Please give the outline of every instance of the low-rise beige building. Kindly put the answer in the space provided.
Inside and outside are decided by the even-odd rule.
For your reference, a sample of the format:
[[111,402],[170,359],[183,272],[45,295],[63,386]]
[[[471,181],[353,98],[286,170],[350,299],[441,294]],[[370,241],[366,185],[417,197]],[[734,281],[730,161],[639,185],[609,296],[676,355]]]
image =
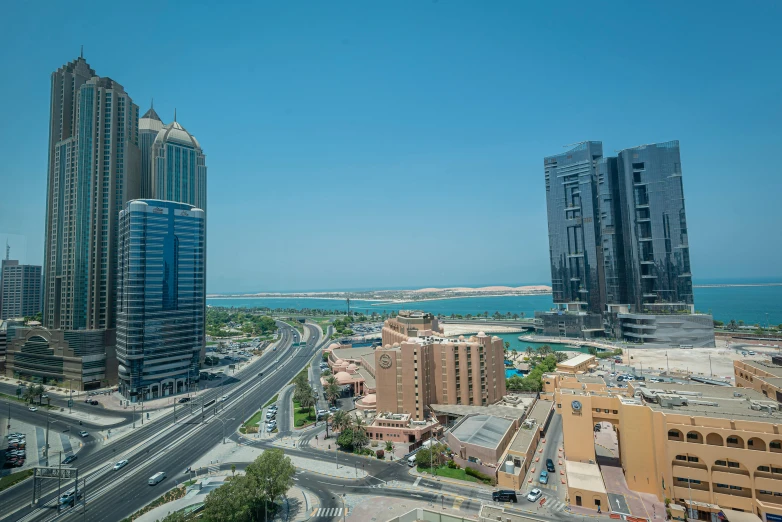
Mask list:
[[521,489],[523,478],[533,465],[537,445],[544,433],[553,412],[553,401],[538,399],[527,415],[500,459],[497,472],[498,485],[504,488]]
[[741,360],[739,361],[734,361],[734,374],[737,387],[751,388],[776,401],[782,402],[782,365],[776,364],[772,362],[753,360]]
[[556,368],[557,372],[575,374],[585,373],[591,371],[598,366],[596,361],[596,357],[590,354],[580,354],[564,361],[557,363]]
[[[545,375],[544,387],[553,393],[557,411],[561,413],[565,452],[568,461],[587,464],[597,462],[593,433],[596,422],[610,423],[618,438],[619,456],[629,489],[654,494],[661,500],[668,498],[695,511],[689,517],[706,519],[724,509],[753,513],[765,520],[782,521],[782,415],[777,402],[752,389],[703,385],[631,382],[626,390],[611,390],[596,382],[580,381],[584,376]],[[575,484],[568,483],[570,502],[574,504]]]

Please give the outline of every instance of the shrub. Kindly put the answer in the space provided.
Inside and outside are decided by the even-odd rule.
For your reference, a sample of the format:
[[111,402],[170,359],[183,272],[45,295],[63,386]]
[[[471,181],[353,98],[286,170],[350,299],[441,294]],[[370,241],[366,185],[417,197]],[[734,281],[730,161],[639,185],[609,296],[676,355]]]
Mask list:
[[376,451],[376,457],[379,459],[383,459],[385,453],[383,449],[380,449]]
[[450,460],[446,462],[448,468],[453,469],[460,469],[460,466],[454,460]]
[[483,482],[489,484],[493,483],[493,479],[489,476],[482,473],[474,469],[469,467],[465,467],[465,473],[470,476],[474,477]]
[[376,441],[372,441],[371,443],[371,447],[376,447],[378,446],[378,442]]

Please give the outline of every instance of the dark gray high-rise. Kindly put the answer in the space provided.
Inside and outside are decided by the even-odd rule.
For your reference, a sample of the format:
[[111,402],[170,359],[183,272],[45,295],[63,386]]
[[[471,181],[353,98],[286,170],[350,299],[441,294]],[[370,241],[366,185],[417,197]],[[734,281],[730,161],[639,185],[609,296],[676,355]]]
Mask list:
[[[681,316],[694,313],[694,306],[680,154],[678,141],[638,146],[620,151],[617,157],[602,157],[602,142],[588,141],[579,144],[567,152],[544,158],[553,300],[565,310],[604,315],[606,332],[644,342],[670,342],[675,339],[685,345],[713,343],[713,330],[709,316]],[[565,334],[570,331],[560,311],[558,319],[552,315],[548,332]],[[583,336],[597,332],[595,320],[578,320]],[[679,314],[677,319],[670,318],[671,314]]]
[[548,215],[550,252],[553,298],[555,303],[585,303],[589,311],[600,314],[604,309],[604,298],[599,244],[600,232],[597,205],[596,168],[598,160],[602,157],[602,143],[591,141],[582,143],[562,154],[545,158],[544,164]]

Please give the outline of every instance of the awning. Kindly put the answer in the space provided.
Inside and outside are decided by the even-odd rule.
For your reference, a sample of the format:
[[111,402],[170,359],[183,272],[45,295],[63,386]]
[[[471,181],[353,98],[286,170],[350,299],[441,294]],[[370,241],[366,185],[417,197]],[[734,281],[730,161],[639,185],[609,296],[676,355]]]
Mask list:
[[752,513],[747,512],[743,512],[727,509],[722,509],[723,514],[727,517],[728,522],[762,522],[762,519],[756,515]]
[[692,509],[696,509],[699,511],[718,513],[723,510],[717,505],[703,502],[695,501],[691,501],[685,498],[684,502],[687,507]]

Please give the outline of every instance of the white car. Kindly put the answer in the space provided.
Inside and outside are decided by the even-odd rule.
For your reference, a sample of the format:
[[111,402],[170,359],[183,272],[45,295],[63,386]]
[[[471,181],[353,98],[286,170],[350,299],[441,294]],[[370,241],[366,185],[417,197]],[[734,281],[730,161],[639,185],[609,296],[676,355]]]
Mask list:
[[86,437],[90,434],[89,433],[83,430],[79,432],[79,435],[82,437]]
[[113,470],[118,470],[128,464],[128,460],[126,459],[124,459],[119,461],[113,466]]
[[37,408],[33,406],[31,406],[27,409],[32,412],[36,412],[37,410]]
[[535,488],[531,490],[527,496],[527,500],[531,502],[537,501],[542,496],[542,492],[539,488]]
[[220,400],[222,402],[227,401],[229,398],[229,396],[225,395],[227,396],[222,396]]

